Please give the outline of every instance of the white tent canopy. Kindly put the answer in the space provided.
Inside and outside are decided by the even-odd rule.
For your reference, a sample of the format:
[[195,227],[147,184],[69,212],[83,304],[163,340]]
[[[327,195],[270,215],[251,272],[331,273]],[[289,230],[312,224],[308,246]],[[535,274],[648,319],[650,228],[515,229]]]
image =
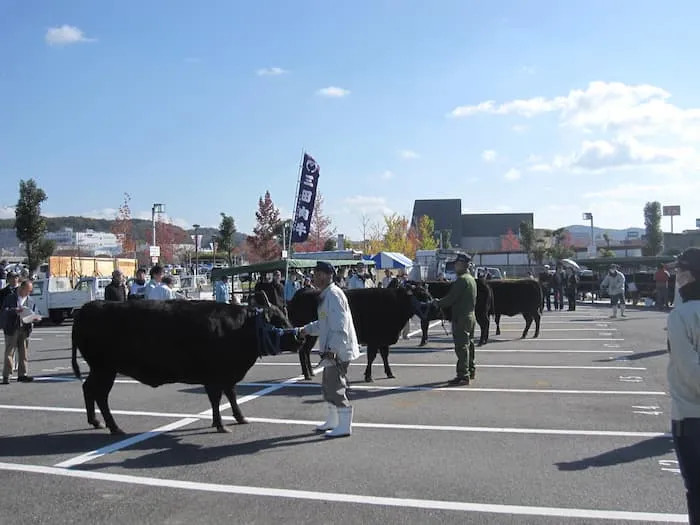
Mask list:
[[402,253],[396,252],[381,252],[370,258],[375,262],[375,268],[380,269],[390,269],[409,268],[413,266],[413,261]]

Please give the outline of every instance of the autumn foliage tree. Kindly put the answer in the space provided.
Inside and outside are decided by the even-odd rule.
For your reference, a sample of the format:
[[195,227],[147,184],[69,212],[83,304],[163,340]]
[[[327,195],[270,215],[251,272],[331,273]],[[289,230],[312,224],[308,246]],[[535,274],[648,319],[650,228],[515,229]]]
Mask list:
[[312,252],[324,250],[328,241],[332,238],[336,230],[331,227],[332,221],[328,216],[323,213],[324,198],[320,192],[317,192],[315,200],[314,207],[310,223],[310,228],[307,241],[295,245],[294,249],[298,252]]
[[415,228],[409,227],[409,222],[407,218],[395,213],[391,215],[384,215],[384,229],[383,250],[386,251],[402,253],[410,258],[413,258],[419,243],[419,237]]
[[270,196],[270,192],[266,191],[265,196],[259,198],[258,209],[256,212],[256,225],[253,230],[254,235],[247,237],[248,255],[251,263],[274,260],[280,256],[280,250],[279,245],[274,237],[280,220],[280,215],[279,211],[275,206]]
[[438,248],[438,242],[435,237],[434,224],[434,220],[430,217],[426,215],[422,215],[416,222],[415,227],[418,239],[418,249],[427,250],[433,250]]
[[[160,262],[173,262],[175,255],[175,245],[184,243],[187,238],[186,233],[180,228],[172,224],[169,219],[166,221],[160,221],[156,222],[156,237],[155,241],[160,248]],[[147,234],[149,245],[154,245],[152,231]]]
[[133,229],[130,206],[129,205],[131,198],[129,194],[125,192],[124,195],[124,199],[118,210],[116,218],[111,227],[112,233],[116,235],[120,242],[123,254],[132,254],[136,251],[134,238],[133,237]]

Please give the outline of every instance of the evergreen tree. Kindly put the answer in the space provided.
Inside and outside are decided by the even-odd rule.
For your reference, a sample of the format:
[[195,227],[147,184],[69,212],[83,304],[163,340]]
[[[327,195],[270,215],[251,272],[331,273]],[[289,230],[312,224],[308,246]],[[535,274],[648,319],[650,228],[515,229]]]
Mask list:
[[529,267],[531,264],[531,260],[534,249],[535,248],[536,238],[534,229],[531,223],[527,221],[522,221],[519,226],[520,240],[520,245],[525,252],[527,257],[528,265]]
[[235,247],[235,243],[234,236],[237,230],[236,229],[234,220],[232,216],[227,216],[224,212],[220,213],[222,218],[219,227],[218,233],[215,237],[215,242],[217,243],[219,251],[226,253],[227,257],[227,262],[231,267],[233,264],[233,251]]
[[663,233],[661,229],[661,223],[662,217],[661,210],[661,206],[659,202],[656,201],[652,202],[647,202],[644,208],[644,214],[646,233],[646,245],[643,249],[643,255],[654,256],[662,252],[663,246]]
[[35,270],[44,259],[51,255],[56,244],[42,239],[47,230],[46,221],[41,215],[41,203],[48,199],[45,193],[32,178],[26,181],[20,179],[19,196],[15,211],[15,228],[17,238],[24,243],[29,267],[31,271]]

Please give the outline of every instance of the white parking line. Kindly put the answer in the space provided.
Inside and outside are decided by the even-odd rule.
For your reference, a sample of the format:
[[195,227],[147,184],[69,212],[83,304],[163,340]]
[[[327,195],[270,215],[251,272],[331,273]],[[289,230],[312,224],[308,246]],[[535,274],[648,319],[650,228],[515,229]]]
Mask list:
[[[526,369],[550,369],[573,370],[648,370],[644,367],[620,366],[606,366],[584,365],[579,366],[573,365],[531,365],[509,364],[479,364],[478,368],[503,368]],[[437,364],[433,363],[391,363],[391,367],[414,367],[419,368],[424,367],[428,368],[435,367],[445,367],[454,368],[454,363],[441,363]],[[269,362],[264,363],[257,363],[257,366],[300,366],[299,363],[289,362]],[[360,366],[365,367],[367,363],[361,362],[353,362],[349,366]],[[383,364],[374,362],[373,367],[383,366]]]
[[[366,390],[370,391],[375,390],[416,391],[472,392],[524,393],[545,394],[599,395],[628,395],[651,396],[665,396],[667,392],[659,391],[612,390],[585,390],[551,389],[501,388],[479,387],[456,387],[448,386],[442,387],[420,386],[380,386],[372,384],[363,384],[350,382],[350,388],[353,390]],[[285,385],[285,388],[320,388],[321,385],[316,383],[293,383]],[[262,386],[276,385],[280,383],[253,382],[239,383],[240,386],[253,386],[257,387]]]
[[[497,349],[486,347],[476,347],[476,354],[487,353],[576,353],[593,353],[614,354],[616,353],[631,354],[635,352],[632,350],[582,350],[560,349]],[[416,348],[398,347],[391,347],[391,353],[430,353],[449,352],[454,353],[454,348],[426,348],[420,347]],[[603,345],[607,347],[609,345]],[[618,347],[621,345],[615,345]]]
[[315,501],[324,502],[338,502],[365,505],[472,512],[511,515],[522,515],[589,519],[624,520],[671,523],[687,523],[687,516],[682,514],[636,512],[630,511],[600,510],[477,503],[454,501],[400,498],[354,494],[332,493],[313,491],[234,485],[207,483],[79,470],[71,470],[53,467],[6,463],[0,463],[0,470],[32,473],[144,486],[172,488],[183,490],[245,495]]
[[[66,460],[55,465],[57,467],[67,468],[86,463],[100,457],[154,437],[168,431],[183,427],[197,421],[196,417],[187,417],[171,423],[132,437],[119,441],[115,443]],[[279,383],[266,385],[266,388],[255,393],[243,397],[237,400],[238,404],[244,403],[280,389],[299,380],[303,379],[303,376],[298,376]],[[198,414],[198,416],[211,416],[212,410],[211,408]],[[231,407],[229,403],[220,404],[220,410],[224,410]]]

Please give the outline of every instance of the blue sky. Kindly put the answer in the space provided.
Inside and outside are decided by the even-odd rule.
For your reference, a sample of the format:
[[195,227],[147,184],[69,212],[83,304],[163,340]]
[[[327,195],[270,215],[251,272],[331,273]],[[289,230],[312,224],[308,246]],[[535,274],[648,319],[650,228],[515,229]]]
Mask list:
[[43,210],[52,215],[75,214],[112,217],[125,190],[131,194],[134,215],[149,217],[152,202],[164,202],[169,215],[177,224],[217,225],[220,211],[233,216],[240,231],[251,231],[258,197],[267,189],[285,214],[291,213],[300,155],[303,147],[321,164],[320,190],[337,228],[351,238],[359,238],[362,213],[378,221],[383,213],[409,214],[416,198],[462,198],[464,212],[534,211],[536,228],[581,223],[581,212],[592,211],[597,226],[612,228],[643,225],[642,208],[649,199],[682,206],[683,215],[675,220],[675,229],[693,228],[699,215],[700,111],[697,64],[699,3],[687,1],[664,7],[653,1],[529,2],[408,1],[292,2],[78,1],[0,0],[0,180],[0,216],[10,216],[19,178],[35,178],[50,196]]

